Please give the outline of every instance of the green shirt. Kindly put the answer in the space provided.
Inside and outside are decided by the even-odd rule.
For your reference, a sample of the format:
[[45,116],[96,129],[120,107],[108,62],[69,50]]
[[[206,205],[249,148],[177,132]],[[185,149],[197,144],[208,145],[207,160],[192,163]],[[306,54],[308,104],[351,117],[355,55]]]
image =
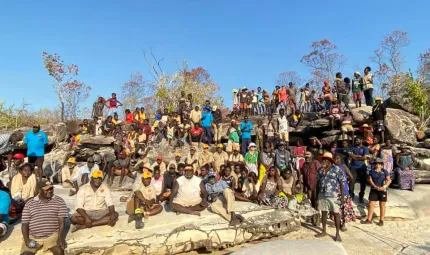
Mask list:
[[361,92],[363,89],[363,84],[360,83],[360,79],[353,79],[352,88],[352,92]]
[[239,136],[237,130],[235,128],[231,128],[229,136],[229,140],[235,143],[239,143]]
[[257,162],[257,158],[258,160],[259,155],[258,151],[254,151],[254,153],[252,154],[248,151],[245,156],[244,158],[245,162],[252,164],[256,164]]

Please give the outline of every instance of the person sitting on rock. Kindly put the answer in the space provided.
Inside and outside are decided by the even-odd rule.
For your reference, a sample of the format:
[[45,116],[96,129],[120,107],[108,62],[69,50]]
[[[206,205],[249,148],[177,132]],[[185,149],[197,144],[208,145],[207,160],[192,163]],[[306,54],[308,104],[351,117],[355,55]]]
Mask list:
[[199,156],[197,152],[196,154],[196,148],[195,146],[191,146],[189,153],[187,156],[185,163],[188,165],[192,165],[193,168],[196,169],[198,168],[198,160]]
[[177,178],[173,185],[172,192],[169,203],[171,208],[178,213],[182,213],[187,214],[196,215],[200,216],[201,211],[205,210],[208,206],[207,199],[207,193],[204,185],[201,179],[194,175],[194,170],[191,166],[187,166],[184,170],[184,176]]
[[11,181],[14,177],[14,176],[18,174],[19,170],[24,163],[24,158],[25,158],[23,154],[21,153],[18,153],[14,154],[12,159],[12,163],[9,169],[9,180]]
[[119,215],[116,211],[113,203],[110,190],[103,182],[103,173],[100,169],[92,172],[90,182],[82,186],[80,190],[78,191],[76,199],[76,213],[71,216],[71,222],[74,226],[72,232],[82,229],[105,225],[114,226],[117,220]]
[[329,112],[329,116],[328,117],[330,121],[332,130],[334,129],[338,121],[340,121],[341,118],[340,111],[341,104],[339,104],[337,99],[335,98],[334,98],[331,105]]
[[11,186],[11,196],[14,202],[15,209],[17,213],[21,213],[24,206],[26,202],[31,198],[37,195],[37,188],[36,186],[37,182],[35,174],[33,173],[34,169],[33,164],[26,163],[20,167],[19,173],[12,179]]
[[164,178],[163,175],[161,175],[159,167],[155,167],[153,171],[153,177],[151,181],[151,185],[152,185],[155,187],[157,198],[158,201],[161,195],[162,195],[161,192],[162,192],[163,178]]
[[212,169],[213,169],[214,158],[213,155],[214,154],[209,151],[209,146],[208,144],[204,144],[202,153],[199,154],[198,161],[200,167],[206,166],[207,168]]
[[127,205],[127,213],[130,215],[129,220],[130,223],[134,218],[136,229],[140,229],[144,227],[142,220],[143,216],[153,216],[159,214],[163,209],[162,205],[158,201],[155,187],[151,184],[152,174],[150,171],[144,171],[142,175],[142,179],[140,182],[136,182],[133,186],[133,193],[134,191],[133,199],[130,200]]
[[201,167],[199,172],[201,173],[197,173],[197,170],[195,173],[202,181],[204,185],[207,181],[208,175],[209,174],[209,170],[207,165]]
[[159,156],[157,156],[156,160],[157,161],[152,164],[151,169],[153,170],[155,166],[158,166],[160,170],[162,176],[166,171],[166,165],[163,160],[163,158],[160,154]]
[[[260,183],[256,174],[253,172],[248,173],[246,169],[242,169],[242,173],[241,171],[242,177],[238,183],[238,188],[236,192],[235,191],[235,196],[236,200],[241,201],[250,202],[254,202],[257,200],[260,187]],[[243,182],[242,184],[242,180],[243,178]]]
[[341,123],[342,139],[344,140],[348,140],[348,133],[351,132],[351,140],[355,139],[354,138],[354,129],[352,125],[352,124],[354,120],[353,116],[350,110],[349,109],[345,109],[344,111],[344,115],[340,118]]
[[290,151],[286,149],[287,145],[284,141],[281,141],[278,146],[278,149],[275,150],[275,166],[278,171],[283,171],[287,168],[291,166],[291,160],[292,160]]
[[81,186],[87,183],[88,183],[90,174],[94,171],[96,170],[100,170],[100,168],[96,163],[95,165],[95,161],[93,157],[89,157],[87,160],[87,164],[86,164],[79,168],[79,170],[72,178],[74,186],[76,189],[76,193],[79,189],[79,186]]
[[103,135],[108,136],[112,135],[112,133],[115,127],[115,123],[114,125],[112,116],[108,116],[104,122],[102,127],[102,131]]
[[[176,170],[177,170],[177,166],[175,164],[171,163],[170,165],[169,163],[168,171],[164,174],[163,178],[163,182],[162,186],[161,195],[159,198],[160,202],[165,200],[169,201],[174,181],[181,176]],[[182,163],[178,164],[182,167],[183,165]]]
[[110,187],[113,183],[113,181],[115,176],[120,176],[120,181],[119,179],[118,187],[121,187],[125,176],[127,176],[134,180],[135,176],[132,174],[131,169],[130,158],[126,155],[125,151],[121,151],[118,156],[118,159],[113,162],[113,165],[110,172],[109,173],[109,180],[108,184]]
[[364,124],[360,127],[360,131],[363,132],[363,138],[364,136],[363,143],[367,146],[369,146],[373,144],[374,142],[374,137],[372,127],[371,128],[368,124]]
[[291,125],[293,128],[297,128],[298,127],[302,124],[304,117],[302,113],[298,108],[292,116],[292,121]]
[[243,216],[237,214],[233,211],[235,198],[234,193],[230,186],[223,180],[217,181],[216,175],[214,173],[210,173],[208,177],[208,183],[204,184],[208,195],[208,200],[210,203],[210,207],[211,211],[219,215],[225,219],[230,222],[230,225],[235,225],[239,224],[244,221]]
[[394,171],[395,175],[395,180],[394,184],[398,185],[399,189],[406,190],[413,190],[415,185],[415,175],[413,170],[413,166],[415,159],[413,154],[404,143],[400,147],[400,152],[396,154],[396,158],[395,161],[397,166]]
[[203,139],[203,128],[201,128],[199,123],[195,123],[192,128],[189,129],[189,142],[192,146],[193,143],[199,143],[199,145],[200,145]]
[[61,171],[62,177],[62,187],[67,189],[71,189],[69,191],[69,195],[72,196],[77,193],[76,192],[77,188],[74,183],[73,178],[77,175],[79,171],[79,167],[76,164],[76,160],[74,157],[70,157],[67,162],[67,165],[63,167]]

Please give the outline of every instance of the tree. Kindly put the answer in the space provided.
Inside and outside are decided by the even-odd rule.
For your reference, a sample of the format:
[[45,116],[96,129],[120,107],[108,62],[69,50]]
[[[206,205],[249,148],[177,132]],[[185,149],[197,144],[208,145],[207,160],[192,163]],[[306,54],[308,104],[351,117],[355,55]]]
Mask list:
[[344,55],[337,52],[337,46],[328,40],[326,38],[322,40],[313,42],[311,46],[311,52],[307,54],[302,57],[301,62],[305,64],[310,70],[312,77],[311,82],[315,84],[321,84],[326,79],[330,80],[334,80],[336,72],[340,71],[346,63],[346,59]]
[[153,92],[153,86],[148,82],[144,79],[143,75],[139,72],[135,72],[130,75],[129,81],[123,84],[121,88],[121,96],[123,105],[125,109],[130,109],[132,112],[137,106],[142,106],[146,108],[150,103],[148,98]]
[[425,51],[425,52],[420,54],[419,59],[418,76],[419,80],[420,78],[426,86],[430,86],[430,48]]
[[370,57],[370,60],[377,64],[378,69],[374,73],[374,78],[377,82],[381,90],[382,95],[386,94],[392,87],[398,85],[395,81],[400,79],[397,78],[402,72],[402,67],[404,63],[404,57],[401,50],[409,44],[409,40],[407,36],[407,32],[404,32],[399,30],[395,30],[390,34],[385,35],[378,48],[374,51],[374,55]]
[[301,86],[304,82],[305,84],[305,80],[301,78],[301,76],[295,71],[286,71],[280,73],[278,78],[276,82],[276,85],[280,86],[284,85],[288,85],[289,82],[292,82],[298,86]]
[[45,67],[54,80],[53,86],[61,105],[61,120],[70,119],[77,119],[82,101],[84,101],[88,98],[91,87],[73,78],[78,75],[79,70],[77,65],[73,64],[66,65],[58,54],[54,53],[53,55],[43,51],[42,55]]

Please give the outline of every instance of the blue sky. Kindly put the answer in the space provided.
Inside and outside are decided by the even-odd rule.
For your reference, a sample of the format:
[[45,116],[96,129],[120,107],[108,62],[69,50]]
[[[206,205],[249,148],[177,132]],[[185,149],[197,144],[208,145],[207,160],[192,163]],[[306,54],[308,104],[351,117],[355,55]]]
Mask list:
[[230,90],[244,85],[253,88],[259,86],[272,89],[279,73],[288,70],[295,70],[307,79],[309,70],[300,62],[301,57],[308,52],[310,44],[314,41],[326,38],[332,41],[347,58],[347,66],[342,70],[345,76],[354,72],[357,66],[360,71],[370,63],[369,57],[384,35],[398,29],[408,32],[411,43],[404,51],[406,58],[405,68],[416,69],[418,55],[430,47],[430,33],[428,33],[430,1],[386,1],[356,0],[251,1],[240,0],[192,1],[108,1],[47,1],[0,1],[0,100],[18,104],[24,98],[35,110],[42,107],[54,108],[58,103],[52,87],[52,80],[43,67],[42,52],[57,53],[68,63],[78,64],[80,71],[79,79],[93,87],[90,99],[83,103],[88,105],[100,95],[108,97],[111,92],[120,92],[120,86],[127,81],[131,73],[138,71],[149,77],[140,47],[151,48],[158,57],[165,57],[162,63],[164,71],[175,72],[177,62],[188,61],[190,67],[202,66],[209,71],[212,77],[220,86],[227,105],[231,104]]

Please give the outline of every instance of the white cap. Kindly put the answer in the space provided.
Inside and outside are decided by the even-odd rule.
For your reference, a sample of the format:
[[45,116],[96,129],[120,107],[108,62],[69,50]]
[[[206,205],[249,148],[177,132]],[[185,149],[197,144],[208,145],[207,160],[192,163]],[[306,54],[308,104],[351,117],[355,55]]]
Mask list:
[[360,72],[356,71],[354,74],[362,75],[360,73]]
[[248,148],[253,147],[257,147],[255,143],[250,143],[248,147]]

